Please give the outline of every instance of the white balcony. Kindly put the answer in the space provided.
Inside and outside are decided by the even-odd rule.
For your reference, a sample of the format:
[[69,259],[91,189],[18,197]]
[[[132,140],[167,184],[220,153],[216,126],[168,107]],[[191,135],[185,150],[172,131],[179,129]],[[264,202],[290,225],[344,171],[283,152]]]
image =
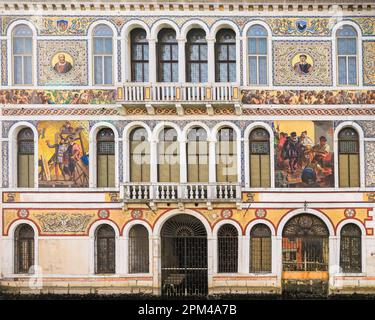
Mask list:
[[234,103],[239,101],[239,85],[235,83],[215,83],[211,84],[183,83],[161,83],[126,83],[117,89],[117,98],[118,102],[131,103],[187,103],[198,102],[203,103],[226,102],[230,102]]
[[166,202],[182,202],[186,201],[195,202],[205,202],[228,201],[238,201],[241,196],[241,189],[239,184],[233,183],[224,184],[224,183],[209,184],[199,183],[127,183],[123,185],[124,191],[124,201],[127,202],[139,201]]

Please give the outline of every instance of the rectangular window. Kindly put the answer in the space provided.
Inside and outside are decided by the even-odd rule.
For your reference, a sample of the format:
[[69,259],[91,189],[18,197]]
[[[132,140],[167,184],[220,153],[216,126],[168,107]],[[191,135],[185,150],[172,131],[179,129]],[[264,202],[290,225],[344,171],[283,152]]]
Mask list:
[[250,272],[255,273],[267,272],[271,272],[271,237],[251,237],[251,241],[250,246],[251,246],[250,259],[251,263]]
[[98,174],[97,181],[97,187],[114,187],[115,185],[114,180],[115,182],[114,175],[115,170],[114,161],[114,155],[98,155],[97,164],[97,170]]
[[267,83],[267,40],[263,38],[248,38],[248,46],[249,53],[248,57],[249,79],[249,83],[252,85],[266,85]]
[[107,38],[95,37],[94,40],[94,83],[97,85],[108,85],[113,83],[113,71],[112,42],[112,38]]
[[337,41],[338,66],[338,81],[339,85],[358,85],[357,66],[357,49],[356,38],[339,38]]
[[251,187],[270,187],[270,158],[268,154],[252,154],[250,157],[250,183]]
[[359,170],[359,154],[339,154],[339,183],[340,187],[360,187]]
[[19,154],[18,157],[18,182],[17,186],[21,188],[23,187],[27,188],[30,187],[34,187],[34,155],[26,154]]
[[179,146],[177,141],[170,141],[166,142],[160,142],[158,148],[159,146],[158,167],[158,182],[179,182],[180,175],[179,168],[179,157],[178,148]]

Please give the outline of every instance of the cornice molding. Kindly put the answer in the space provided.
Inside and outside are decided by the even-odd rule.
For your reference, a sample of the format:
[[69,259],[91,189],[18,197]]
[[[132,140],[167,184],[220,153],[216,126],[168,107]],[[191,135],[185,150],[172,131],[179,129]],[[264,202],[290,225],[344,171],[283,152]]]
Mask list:
[[185,1],[175,0],[170,1],[162,0],[145,1],[127,0],[123,2],[110,0],[90,1],[72,1],[70,2],[58,0],[54,1],[41,1],[23,0],[19,1],[11,0],[0,2],[0,11],[4,12],[36,12],[40,13],[45,12],[51,13],[64,11],[69,12],[73,11],[82,13],[105,12],[130,12],[134,11],[157,12],[198,12],[202,11],[237,12],[304,12],[315,11],[320,12],[335,9],[341,10],[345,12],[368,12],[375,9],[375,2],[369,0],[360,2],[353,0],[338,0],[328,3],[324,0],[314,0],[307,3],[301,0],[289,0],[288,2],[277,0],[213,0],[205,1],[189,0]]

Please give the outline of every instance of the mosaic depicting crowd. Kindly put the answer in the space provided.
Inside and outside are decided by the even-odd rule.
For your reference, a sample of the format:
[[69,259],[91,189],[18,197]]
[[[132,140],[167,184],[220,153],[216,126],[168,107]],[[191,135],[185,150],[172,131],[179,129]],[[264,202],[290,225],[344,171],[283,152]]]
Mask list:
[[0,104],[110,104],[114,103],[116,98],[114,90],[39,90],[0,90]]
[[243,90],[242,103],[247,104],[253,104],[257,105],[264,104],[300,105],[322,105],[329,104],[327,105],[342,104],[375,104],[375,90],[360,90],[356,91],[352,90],[336,90],[332,91],[324,90],[314,90],[312,91],[298,90]]

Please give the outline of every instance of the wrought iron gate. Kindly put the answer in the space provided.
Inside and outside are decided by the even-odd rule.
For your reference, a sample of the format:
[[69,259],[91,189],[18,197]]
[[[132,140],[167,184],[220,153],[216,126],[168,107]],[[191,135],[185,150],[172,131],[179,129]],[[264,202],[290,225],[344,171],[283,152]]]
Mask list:
[[283,230],[282,247],[283,278],[282,282],[283,288],[283,294],[287,295],[289,294],[314,295],[323,296],[328,293],[328,266],[329,232],[324,222],[315,216],[307,214],[300,214],[288,221]]
[[161,232],[161,275],[162,295],[166,297],[193,297],[206,296],[208,292],[207,259],[207,236],[206,231],[203,225],[197,218],[187,215],[182,214],[174,217],[167,221],[164,225]]

